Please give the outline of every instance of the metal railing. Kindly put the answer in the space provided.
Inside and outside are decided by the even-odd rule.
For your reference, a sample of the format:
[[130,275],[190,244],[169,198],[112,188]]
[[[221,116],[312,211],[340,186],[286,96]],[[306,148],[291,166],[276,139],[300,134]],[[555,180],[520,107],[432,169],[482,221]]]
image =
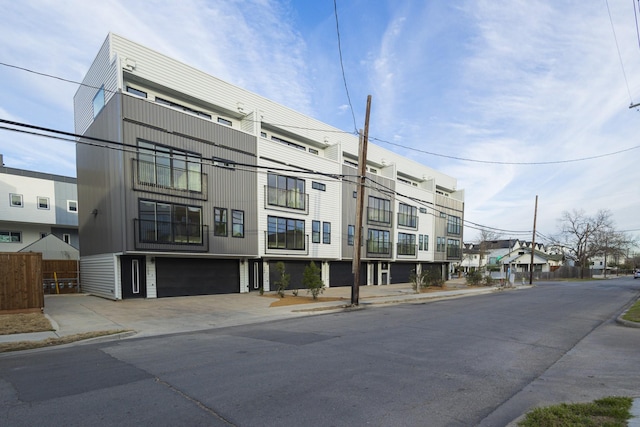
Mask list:
[[192,252],[207,252],[209,249],[209,233],[207,225],[191,224],[134,219],[135,249]]
[[147,192],[164,194],[202,200],[208,200],[208,175],[199,171],[170,167],[143,161],[133,158],[132,163],[133,189]]

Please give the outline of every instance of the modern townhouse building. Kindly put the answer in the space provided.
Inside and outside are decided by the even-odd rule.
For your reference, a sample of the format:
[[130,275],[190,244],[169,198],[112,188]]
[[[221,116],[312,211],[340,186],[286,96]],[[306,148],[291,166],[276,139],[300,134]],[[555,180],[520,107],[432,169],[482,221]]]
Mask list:
[[[282,261],[291,277],[291,287],[300,287],[303,269],[313,260],[320,268],[325,286],[344,286],[353,284],[352,263],[354,249],[358,153],[358,138],[114,34],[109,34],[74,97],[76,133],[83,135],[77,143],[77,163],[82,289],[109,298],[155,297],[273,290],[277,263]],[[452,262],[461,259],[465,192],[456,189],[456,179],[371,143],[368,150],[360,276],[363,286],[407,282],[412,271],[427,268],[437,269],[445,277]]]
[[13,168],[4,166],[2,154],[0,156],[0,194],[4,201],[0,205],[0,252],[17,252],[51,233],[77,249],[79,242],[78,233],[78,207],[76,182],[75,178]]

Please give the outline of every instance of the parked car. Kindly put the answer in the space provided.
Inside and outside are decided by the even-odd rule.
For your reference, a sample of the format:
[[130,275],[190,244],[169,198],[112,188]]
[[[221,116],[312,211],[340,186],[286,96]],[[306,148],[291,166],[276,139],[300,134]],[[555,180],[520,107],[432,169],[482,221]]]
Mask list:
[[640,278],[640,270],[636,270],[634,273],[634,279]]

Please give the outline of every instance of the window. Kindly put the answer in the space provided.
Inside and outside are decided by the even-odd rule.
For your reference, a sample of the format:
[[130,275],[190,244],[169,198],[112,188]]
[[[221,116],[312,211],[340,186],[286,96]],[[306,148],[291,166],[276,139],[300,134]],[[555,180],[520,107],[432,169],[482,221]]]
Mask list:
[[138,141],[138,181],[141,183],[155,186],[187,191],[198,192],[202,192],[202,172],[201,159],[200,155],[179,150],[145,141]]
[[397,252],[398,255],[416,255],[416,239],[415,235],[411,234],[399,233],[398,235]]
[[238,210],[232,210],[232,237],[240,238],[244,238],[244,211]]
[[267,133],[265,132],[260,132],[261,137],[266,138],[267,138]]
[[305,221],[296,219],[268,216],[268,249],[280,249],[301,250],[305,250]]
[[11,231],[0,231],[0,243],[21,243],[22,239],[21,238],[21,232]]
[[331,223],[329,222],[323,222],[323,244],[330,244],[331,242]]
[[317,155],[319,154],[318,150],[313,148],[310,148],[308,149],[309,153]]
[[421,214],[425,214],[427,213],[427,209],[423,207],[422,206],[419,210],[419,211]]
[[442,212],[440,212],[439,215],[441,218],[445,218],[447,217],[446,213]]
[[126,92],[130,93],[137,96],[144,98],[147,98],[147,93],[141,90],[129,86],[126,87]]
[[353,225],[348,225],[348,235],[347,244],[350,246],[354,246],[355,228],[355,226]]
[[344,164],[351,166],[355,168],[358,168],[358,164],[356,163],[345,159],[344,162]]
[[186,106],[176,103],[175,102],[158,97],[156,97],[155,100],[157,103],[171,107],[200,117],[206,118],[210,120],[212,118],[210,114],[201,111],[195,110]]
[[437,237],[437,241],[436,252],[445,252],[446,247],[445,242],[445,238],[443,237]]
[[312,223],[312,243],[320,243],[320,221],[313,220]]
[[47,233],[45,232],[40,232],[40,237],[41,239],[47,236]]
[[15,207],[23,207],[23,195],[21,194],[10,193],[10,206]]
[[398,225],[411,228],[417,228],[417,209],[415,206],[411,206],[406,204],[400,203],[398,213]]
[[220,208],[214,207],[214,236],[222,236],[226,237],[228,234],[227,227],[228,223],[227,214],[227,208]]
[[357,198],[357,191],[353,191],[353,198]]
[[235,170],[236,164],[236,162],[229,160],[216,157],[213,157],[212,160],[213,165],[217,167],[221,167],[223,168]]
[[221,124],[231,127],[232,126],[232,122],[230,120],[220,117],[218,117],[217,120],[218,123]]
[[460,235],[461,231],[461,222],[460,217],[453,216],[449,215],[448,217],[447,226],[447,233],[450,234]]
[[49,209],[49,198],[45,197],[39,197],[37,198],[38,204],[38,209],[42,209],[47,210]]
[[283,144],[288,146],[294,148],[304,151],[307,149],[303,146],[283,139],[275,136],[271,136],[272,140]]
[[62,236],[64,242],[68,244],[70,244],[71,237],[70,234],[64,233]]
[[429,236],[427,235],[419,235],[419,250],[424,251],[428,251],[429,243]]
[[104,86],[103,84],[96,94],[93,99],[93,111],[94,119],[102,109],[103,108],[105,104]]
[[386,230],[369,229],[369,232],[367,244],[367,252],[375,254],[390,254],[390,232]]
[[389,224],[391,223],[391,207],[390,200],[385,199],[377,198],[373,196],[369,196],[368,206],[367,211],[367,215],[368,221]]
[[322,191],[326,191],[326,184],[313,181],[312,182],[312,188],[318,190]]
[[160,243],[202,244],[202,216],[200,207],[181,205],[176,205],[167,203],[143,200],[139,200],[139,237],[141,242]]
[[447,257],[450,258],[460,258],[461,254],[460,247],[460,240],[454,239],[448,239],[447,242]]
[[411,185],[411,181],[398,177],[397,178],[398,181],[406,184]]
[[70,212],[77,213],[78,209],[78,206],[77,201],[71,200],[67,200],[67,211]]
[[305,180],[294,177],[268,173],[267,200],[267,204],[277,206],[301,210],[305,210],[306,206]]

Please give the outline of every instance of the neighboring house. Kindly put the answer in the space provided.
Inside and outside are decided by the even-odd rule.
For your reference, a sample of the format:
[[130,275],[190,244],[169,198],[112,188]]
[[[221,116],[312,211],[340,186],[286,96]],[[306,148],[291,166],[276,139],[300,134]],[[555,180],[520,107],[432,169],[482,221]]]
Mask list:
[[37,252],[42,253],[42,260],[54,260],[77,261],[79,260],[79,250],[52,234],[48,234],[42,238],[21,249],[19,252]]
[[[325,286],[353,285],[352,262],[355,241],[358,137],[340,130],[209,75],[115,34],[109,34],[74,97],[76,133],[95,138],[77,143],[77,170],[80,211],[81,267],[83,290],[112,299],[244,292],[261,289],[274,291],[278,261],[284,262],[293,287],[300,287],[303,270],[312,260],[319,265]],[[435,269],[445,277],[461,257],[465,192],[456,188],[456,179],[375,145],[368,145],[366,187],[364,198],[361,285],[373,285],[406,282],[414,270]]]
[[[510,271],[514,273],[518,272],[522,273],[529,272],[531,267],[531,259],[532,243],[515,239],[488,241],[476,244],[465,244],[463,258],[461,265],[465,273],[477,269],[484,269],[494,271],[498,271],[503,275]],[[548,252],[543,244],[536,243],[534,251],[534,271],[541,272],[547,272],[552,271],[562,265],[563,256],[554,254]],[[480,252],[483,252],[482,261],[480,261]]]
[[77,187],[75,178],[6,167],[2,162],[2,155],[0,155],[0,196],[3,200],[0,204],[0,252],[16,252],[50,234],[54,235],[77,249],[79,244],[78,231],[78,216]]

